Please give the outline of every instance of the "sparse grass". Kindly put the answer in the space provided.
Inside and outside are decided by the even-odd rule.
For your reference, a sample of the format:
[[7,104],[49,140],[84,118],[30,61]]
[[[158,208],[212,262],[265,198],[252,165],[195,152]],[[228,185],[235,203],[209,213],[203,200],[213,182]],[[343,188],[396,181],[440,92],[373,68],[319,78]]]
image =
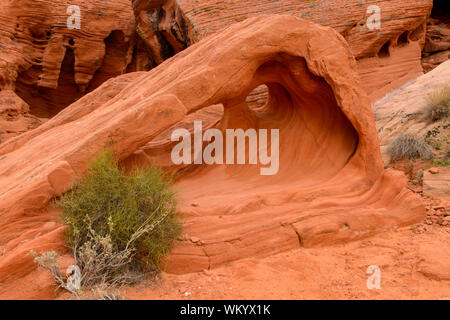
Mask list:
[[388,152],[391,158],[391,162],[403,159],[414,160],[418,159],[427,160],[434,158],[431,147],[425,142],[413,136],[413,135],[406,134],[398,137],[388,146]]
[[[76,265],[81,269],[81,287],[92,287],[98,285],[102,287],[118,287],[139,282],[149,275],[158,273],[161,259],[170,249],[173,242],[181,233],[181,226],[177,219],[175,193],[169,190],[171,182],[160,168],[136,169],[127,175],[120,169],[111,152],[105,151],[95,158],[89,167],[88,174],[78,182],[72,190],[64,194],[55,204],[63,208],[62,215],[67,227],[66,243],[72,247]],[[54,261],[50,261],[50,271],[60,278],[62,273],[55,268]],[[61,279],[56,280],[61,286]]]
[[450,86],[448,86],[433,92],[429,96],[428,100],[428,104],[424,111],[424,116],[428,119],[434,122],[448,117],[450,114]]
[[443,167],[450,166],[450,162],[447,157],[447,159],[440,159],[434,160],[428,164],[425,168],[426,169],[434,167]]

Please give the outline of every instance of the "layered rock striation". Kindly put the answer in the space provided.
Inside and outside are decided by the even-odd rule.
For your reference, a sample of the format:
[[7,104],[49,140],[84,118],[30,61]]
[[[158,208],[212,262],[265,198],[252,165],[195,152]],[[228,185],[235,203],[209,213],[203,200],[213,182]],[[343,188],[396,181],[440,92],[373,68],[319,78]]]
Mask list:
[[[345,38],[358,62],[357,67],[362,80],[362,84],[368,94],[374,99],[380,98],[386,93],[422,73],[421,54],[425,42],[426,24],[433,6],[433,0],[382,1],[376,0],[343,0],[331,2],[327,0],[306,1],[288,0],[275,1],[269,0],[184,0],[174,1],[134,0],[135,8],[138,8],[139,15],[153,17],[158,6],[164,20],[162,32],[173,35],[169,38],[177,38],[180,45],[197,41],[222,30],[234,23],[253,17],[265,14],[276,14],[291,15],[333,28]],[[378,13],[381,20],[379,27],[373,24]],[[171,31],[179,30],[183,24],[187,33]],[[161,51],[165,46],[165,40],[160,43]],[[155,18],[147,18],[154,22]],[[151,39],[153,34],[149,33]]]

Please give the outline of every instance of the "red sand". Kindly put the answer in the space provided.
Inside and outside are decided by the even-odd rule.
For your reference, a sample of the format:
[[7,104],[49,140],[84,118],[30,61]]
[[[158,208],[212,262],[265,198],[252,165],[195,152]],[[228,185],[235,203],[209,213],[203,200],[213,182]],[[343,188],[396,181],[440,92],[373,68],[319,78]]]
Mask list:
[[[367,239],[344,244],[321,248],[298,249],[261,259],[244,259],[210,271],[181,275],[164,274],[162,285],[153,289],[142,287],[133,288],[119,291],[121,295],[131,299],[441,299],[450,300],[450,253],[447,249],[450,245],[450,228],[428,226],[428,231],[422,234],[414,234],[409,226],[396,231],[388,232]],[[369,290],[365,284],[369,276],[366,272],[369,265],[378,265],[381,270],[381,290]],[[439,273],[447,273],[447,280],[439,279]]]

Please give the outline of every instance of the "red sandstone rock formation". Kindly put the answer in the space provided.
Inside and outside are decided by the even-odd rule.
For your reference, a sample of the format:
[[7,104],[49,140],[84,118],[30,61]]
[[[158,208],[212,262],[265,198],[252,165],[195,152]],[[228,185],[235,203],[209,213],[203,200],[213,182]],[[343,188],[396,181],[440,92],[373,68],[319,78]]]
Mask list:
[[450,5],[448,2],[444,3],[444,1],[435,1],[435,5],[434,7],[427,25],[426,42],[424,47],[422,63],[424,71],[428,72],[435,68],[440,64],[450,59]]
[[[140,52],[139,40],[135,32],[135,22],[131,2],[127,0],[122,0],[92,3],[88,1],[77,3],[67,0],[50,1],[46,0],[6,0],[0,2],[0,90],[5,91],[10,90],[15,92],[18,105],[27,104],[31,115],[41,118],[50,118],[67,106],[108,79],[128,71],[145,70],[153,66],[153,62],[145,60]],[[80,9],[80,28],[70,29],[67,23],[73,13],[67,9],[76,3]],[[0,125],[0,129],[17,133],[24,130],[9,130],[10,125],[6,128]],[[17,113],[21,113],[20,106],[8,106]],[[1,108],[7,107],[3,103]]]
[[13,90],[0,90],[0,143],[11,137],[35,128],[42,124],[46,119],[39,118],[29,113],[30,109],[29,105],[22,100]]
[[[167,15],[162,14],[165,20],[162,32],[170,33],[171,25],[180,25],[177,21],[181,20],[189,31],[189,36],[180,38],[179,42],[197,41],[217,32],[234,23],[263,14],[290,14],[323,25],[332,27],[344,36],[358,62],[357,66],[362,80],[362,84],[368,94],[374,99],[382,97],[386,92],[401,85],[422,73],[421,60],[421,53],[424,42],[426,22],[430,14],[433,4],[433,0],[382,1],[376,0],[361,1],[351,0],[330,1],[326,0],[309,1],[285,0],[179,0],[176,7],[175,1],[151,0],[134,0],[136,11],[141,17],[143,11],[153,15],[156,7],[160,7],[161,12],[167,12]],[[381,11],[381,28],[371,30],[366,23],[373,12],[368,13],[368,8],[372,5],[378,5]],[[146,9],[151,6],[151,10]]]
[[135,13],[138,33],[145,42],[155,60],[159,64],[171,57],[175,54],[187,48],[192,43],[191,36],[193,32],[176,0],[151,0],[147,1],[136,0],[132,0],[133,8]]
[[[0,147],[0,246],[0,297],[28,286],[21,296],[48,296],[52,281],[34,266],[28,250],[61,249],[63,228],[55,220],[55,211],[48,207],[49,201],[71,187],[73,180],[85,173],[87,162],[102,148],[109,146],[128,164],[136,157],[151,159],[144,148],[170,151],[163,132],[197,112],[205,112],[218,105],[224,110],[221,122],[210,121],[209,125],[219,128],[280,128],[280,170],[275,176],[261,176],[257,165],[233,165],[191,166],[179,171],[175,187],[181,193],[180,211],[184,218],[185,238],[179,242],[167,260],[166,271],[182,273],[215,267],[226,262],[250,256],[264,256],[294,248],[334,243],[356,239],[393,227],[412,223],[422,218],[425,212],[421,199],[406,188],[406,178],[399,172],[383,168],[371,105],[355,73],[356,63],[344,39],[331,28],[319,26],[295,17],[275,15],[249,19],[192,46],[149,72],[131,73],[109,80],[96,90],[80,99],[43,125],[8,141]],[[262,84],[269,88],[269,101],[259,109],[249,108],[245,100],[250,92]],[[148,144],[156,139],[162,139],[154,145]],[[161,152],[160,159],[170,156]]]

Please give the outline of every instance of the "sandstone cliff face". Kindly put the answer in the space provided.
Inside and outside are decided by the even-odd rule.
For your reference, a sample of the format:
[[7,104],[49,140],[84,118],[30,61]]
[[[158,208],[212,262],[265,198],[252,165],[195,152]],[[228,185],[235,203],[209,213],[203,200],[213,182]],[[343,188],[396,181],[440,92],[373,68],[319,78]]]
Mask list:
[[[48,206],[49,201],[72,186],[73,180],[85,173],[87,163],[94,154],[109,145],[125,162],[138,151],[143,158],[150,159],[143,149],[156,139],[161,138],[153,147],[168,145],[161,133],[187,119],[189,115],[220,105],[223,109],[223,118],[209,124],[222,131],[226,128],[280,128],[280,170],[275,176],[260,176],[260,165],[201,165],[178,171],[176,187],[181,195],[180,210],[184,215],[185,238],[181,239],[166,262],[166,271],[183,273],[216,267],[224,263],[250,256],[265,256],[294,248],[348,241],[421,219],[425,212],[421,200],[406,188],[406,178],[399,172],[383,169],[373,115],[368,98],[362,89],[355,71],[356,64],[346,43],[333,29],[313,24],[295,17],[275,15],[252,18],[236,25],[187,49],[149,72],[130,73],[109,80],[96,90],[80,99],[43,125],[8,141],[0,147],[0,251],[0,297],[21,286],[30,278],[37,279],[27,296],[49,294],[52,282],[44,279],[27,254],[31,248],[61,250],[63,229],[56,221],[55,214]],[[251,90],[265,84],[270,94],[267,103],[257,110],[248,107],[246,99]]]
[[[182,42],[198,41],[231,25],[247,18],[265,14],[280,14],[293,15],[323,25],[332,27],[344,36],[358,62],[358,69],[366,92],[374,99],[382,97],[385,93],[422,73],[421,60],[421,53],[425,40],[425,26],[433,5],[433,0],[380,1],[374,0],[363,1],[345,0],[331,2],[327,0],[308,1],[286,0],[276,1],[264,0],[178,0],[177,15],[171,14],[165,17],[165,26],[178,25],[177,20],[168,16],[185,17],[183,24],[188,26],[188,36],[184,35]],[[144,10],[151,16],[156,6],[162,8],[166,6],[173,8],[174,1],[135,0],[134,2],[140,11],[140,16]],[[367,9],[372,5],[376,5],[380,8],[381,24],[380,29],[370,29],[366,22],[374,12]],[[146,9],[144,4],[151,5],[151,10]],[[172,28],[165,27],[166,33]]]
[[424,71],[428,72],[447,60],[450,59],[450,3],[442,1],[435,1],[435,5],[434,7],[427,25],[426,42],[423,51],[423,57],[422,61]]
[[[134,16],[130,0],[122,0],[92,3],[84,1],[77,4],[80,9],[79,27],[71,28],[77,20],[70,20],[76,12],[67,9],[75,2],[67,0],[50,1],[46,0],[5,0],[0,3],[0,88],[1,92],[14,91],[16,96],[14,104],[9,104],[10,112],[21,113],[20,105],[28,105],[29,113],[33,116],[41,118],[50,118],[86,93],[96,88],[107,79],[121,74],[125,72],[148,68],[144,62],[137,66],[138,40],[136,36]],[[9,127],[0,128],[11,133],[15,131]],[[12,97],[12,92],[5,94]]]

